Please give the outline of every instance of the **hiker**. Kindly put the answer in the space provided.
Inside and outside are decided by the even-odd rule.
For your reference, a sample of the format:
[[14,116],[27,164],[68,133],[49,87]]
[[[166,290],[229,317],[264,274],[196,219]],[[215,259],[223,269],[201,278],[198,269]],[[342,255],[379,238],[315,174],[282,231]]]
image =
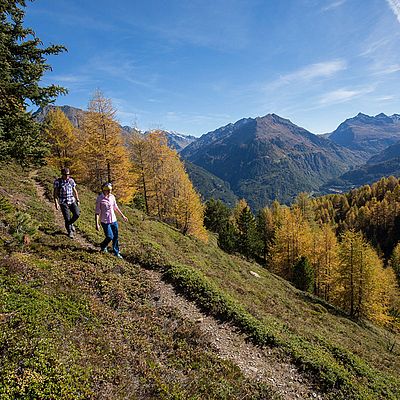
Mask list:
[[100,245],[102,253],[108,253],[107,245],[112,241],[113,254],[117,257],[123,259],[119,251],[118,230],[118,224],[115,212],[116,211],[120,214],[126,223],[128,219],[119,208],[116,202],[115,196],[111,193],[112,189],[112,183],[105,183],[102,187],[102,193],[97,198],[96,203],[95,216],[96,230],[100,230],[100,221],[105,235],[104,241]]
[[69,237],[73,239],[75,230],[74,223],[79,218],[80,212],[78,205],[80,203],[75,181],[70,176],[70,170],[67,168],[61,168],[61,178],[57,178],[54,182],[54,188],[53,195],[55,207],[58,211],[60,207],[64,218],[66,230]]

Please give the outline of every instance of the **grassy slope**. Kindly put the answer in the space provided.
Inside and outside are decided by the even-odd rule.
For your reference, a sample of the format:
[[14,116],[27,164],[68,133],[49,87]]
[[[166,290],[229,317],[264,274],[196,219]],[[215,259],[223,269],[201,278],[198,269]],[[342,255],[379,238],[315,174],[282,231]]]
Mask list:
[[[222,361],[206,349],[206,343],[195,326],[183,320],[170,309],[157,306],[153,298],[152,288],[138,266],[82,247],[75,241],[69,240],[55,225],[52,212],[48,204],[38,201],[33,183],[18,167],[2,165],[0,173],[0,194],[1,200],[0,215],[0,399],[85,399],[89,398],[118,399],[132,398],[161,399],[211,399],[275,398],[269,388],[245,379],[237,367],[228,362]],[[27,212],[40,221],[41,230],[28,248],[19,248],[8,233],[13,224],[13,212],[4,212],[4,198],[19,209]],[[84,207],[81,229],[94,220],[92,214]],[[82,197],[88,202],[89,195]]]
[[[298,363],[299,367],[312,371],[331,398],[362,398],[369,399],[390,398],[395,399],[400,397],[399,343],[395,344],[394,351],[388,351],[394,339],[383,329],[369,325],[357,324],[322,302],[295,289],[286,282],[256,265],[226,254],[218,249],[212,237],[208,245],[186,237],[166,225],[148,219],[135,210],[125,209],[130,219],[130,224],[121,224],[121,242],[124,254],[132,261],[163,270],[166,277],[190,297],[194,299],[209,312],[223,319],[229,319],[248,333],[256,343],[278,346]],[[77,225],[79,230],[93,243],[100,242],[101,236],[94,230],[93,221],[94,195],[80,188],[83,213]],[[108,257],[102,258],[95,254],[82,252],[81,268],[88,266],[86,257],[95,257],[95,265],[107,263]],[[43,169],[40,174],[40,178],[50,193],[52,180],[49,170]],[[120,293],[125,293],[131,282],[136,281],[136,276],[123,286]],[[57,237],[47,237],[47,246],[52,246]],[[249,385],[249,390],[256,396],[260,388]],[[255,278],[249,271],[257,272],[262,278]],[[36,202],[29,197],[23,201],[30,201],[37,207]],[[107,346],[107,338],[99,335],[103,341]],[[167,364],[164,374],[170,369]],[[18,189],[19,194],[27,190]],[[165,334],[171,334],[167,327]],[[112,277],[117,276],[109,270]],[[137,294],[135,289],[129,293]],[[51,252],[45,257],[51,257]]]

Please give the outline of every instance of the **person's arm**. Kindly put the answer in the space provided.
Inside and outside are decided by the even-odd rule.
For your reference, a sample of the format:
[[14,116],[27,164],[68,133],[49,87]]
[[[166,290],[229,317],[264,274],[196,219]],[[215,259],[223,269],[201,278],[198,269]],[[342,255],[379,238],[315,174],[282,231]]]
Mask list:
[[73,187],[73,191],[75,199],[76,199],[77,203],[80,203],[79,197],[76,187]]
[[100,215],[101,211],[100,202],[100,196],[96,198],[95,216],[95,222],[96,230],[100,230]]
[[53,194],[54,204],[56,209],[58,210],[59,206],[58,200],[59,194],[59,188],[56,186],[54,186]]
[[114,210],[118,212],[122,217],[125,222],[129,221],[128,220],[128,219],[122,212],[119,208],[115,200],[114,205]]
[[99,216],[100,215],[96,213],[95,216],[95,222],[96,230],[99,231],[100,229]]

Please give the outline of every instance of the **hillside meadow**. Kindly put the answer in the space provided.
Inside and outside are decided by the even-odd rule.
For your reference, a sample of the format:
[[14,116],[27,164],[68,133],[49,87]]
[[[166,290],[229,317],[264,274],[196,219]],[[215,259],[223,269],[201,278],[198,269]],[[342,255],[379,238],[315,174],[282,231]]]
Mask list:
[[[0,177],[2,230],[1,338],[3,377],[3,398],[87,398],[100,391],[107,398],[124,398],[124,393],[135,393],[137,398],[264,398],[274,398],[274,393],[266,386],[246,380],[235,366],[221,360],[204,350],[205,346],[195,327],[181,319],[170,310],[159,310],[152,304],[151,291],[141,268],[156,269],[190,300],[194,301],[207,313],[237,326],[257,345],[278,348],[295,362],[299,369],[312,374],[327,398],[338,399],[396,399],[400,397],[400,344],[395,336],[381,327],[349,319],[342,312],[319,299],[296,289],[287,282],[258,265],[225,253],[218,248],[215,237],[211,235],[207,243],[188,237],[128,206],[123,207],[130,223],[120,223],[122,253],[128,262],[99,254],[95,249],[85,248],[67,238],[55,224],[52,205],[37,198],[34,176],[12,164],[2,164]],[[96,194],[79,185],[82,213],[76,225],[79,233],[95,246],[103,238],[94,228],[94,204]],[[18,209],[29,215],[40,228],[29,245],[17,246],[15,213]],[[35,177],[50,198],[55,172],[44,166]],[[172,321],[178,321],[179,329],[174,329]]]

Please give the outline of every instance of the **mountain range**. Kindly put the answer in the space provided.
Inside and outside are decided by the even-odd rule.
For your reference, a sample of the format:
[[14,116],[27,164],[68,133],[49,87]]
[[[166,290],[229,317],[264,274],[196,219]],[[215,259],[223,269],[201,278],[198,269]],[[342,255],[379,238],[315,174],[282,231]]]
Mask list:
[[360,113],[355,117],[351,118],[342,123],[334,132],[326,135],[329,139],[346,146],[350,149],[364,155],[365,159],[363,164],[351,170],[327,183],[321,190],[335,189],[337,191],[346,191],[352,188],[366,184],[370,184],[384,176],[400,176],[400,114],[395,114],[388,116],[382,113],[375,116],[370,116]]
[[233,124],[229,124],[212,132],[207,133],[185,148],[181,153],[183,157],[196,164],[229,183],[233,191],[237,196],[245,198],[255,210],[277,199],[282,202],[291,202],[300,191],[317,192],[323,184],[347,171],[350,167],[358,165],[362,162],[362,158],[359,154],[320,136],[315,135],[310,132],[275,114],[269,114],[263,117],[242,119]]
[[[341,123],[335,131],[324,135],[316,135],[275,114],[269,114],[263,117],[245,118],[207,133],[198,138],[171,131],[163,131],[167,138],[170,147],[176,149],[184,160],[188,174],[203,199],[218,198],[231,205],[239,198],[245,198],[253,209],[259,209],[276,199],[284,203],[290,203],[300,191],[318,194],[347,190],[350,188],[375,181],[383,176],[400,175],[400,114],[389,116],[382,113],[375,116],[360,114]],[[61,109],[76,127],[79,127],[80,119],[85,111],[69,106],[62,106]],[[39,121],[43,121],[45,116],[53,106],[48,106],[35,112],[35,118]],[[129,137],[132,133],[133,128],[121,126],[124,136]],[[138,133],[144,135],[149,132],[134,130]]]

